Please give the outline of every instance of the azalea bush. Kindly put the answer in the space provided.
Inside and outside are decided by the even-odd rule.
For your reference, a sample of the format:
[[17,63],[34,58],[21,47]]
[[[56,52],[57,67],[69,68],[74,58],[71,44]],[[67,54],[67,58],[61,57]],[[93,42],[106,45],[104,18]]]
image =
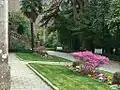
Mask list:
[[109,60],[107,57],[100,55],[95,54],[89,51],[84,51],[82,52],[75,52],[74,51],[73,56],[76,60],[75,62],[80,62],[80,64],[76,66],[74,64],[73,66],[77,68],[77,70],[83,73],[83,74],[87,74],[91,72],[91,71],[95,69],[101,65],[106,64],[110,61]]

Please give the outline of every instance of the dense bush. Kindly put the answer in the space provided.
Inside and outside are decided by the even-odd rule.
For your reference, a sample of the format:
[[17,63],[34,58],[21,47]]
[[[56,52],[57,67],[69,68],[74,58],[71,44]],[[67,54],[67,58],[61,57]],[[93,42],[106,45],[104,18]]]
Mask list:
[[76,62],[80,62],[79,68],[81,72],[82,71],[85,72],[87,75],[88,73],[89,72],[103,64],[107,64],[109,61],[109,59],[107,57],[100,55],[95,54],[89,51],[84,51],[82,52],[77,52],[73,53],[73,55],[76,60]]
[[113,84],[117,84],[120,85],[120,72],[116,72],[113,76]]
[[28,30],[29,28],[29,20],[19,11],[11,11],[13,12],[9,12],[9,31],[12,30],[18,32],[20,34],[29,34]]
[[48,34],[47,38],[45,43],[46,47],[50,48],[53,47],[51,48],[56,48],[59,43],[58,40],[57,36],[57,32],[52,32]]
[[25,48],[25,44],[21,42],[15,40],[10,42],[11,44],[9,48],[12,50],[24,50]]
[[22,50],[29,49],[30,47],[30,42],[29,44],[30,40],[30,36],[29,25],[29,20],[19,11],[11,11],[13,12],[9,12],[9,34],[8,32],[9,36],[9,47],[10,51],[13,50],[11,51]]
[[113,54],[104,53],[105,56],[109,57],[110,60],[119,61],[120,61],[120,54],[117,55]]

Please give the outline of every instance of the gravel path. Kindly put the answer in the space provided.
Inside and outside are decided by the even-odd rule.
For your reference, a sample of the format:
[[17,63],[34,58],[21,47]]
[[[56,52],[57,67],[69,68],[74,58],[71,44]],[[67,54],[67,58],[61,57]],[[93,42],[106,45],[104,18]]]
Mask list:
[[[113,73],[118,72],[116,71],[120,71],[120,62],[114,61],[110,61],[108,64],[104,65],[103,65],[98,69],[106,71]],[[73,61],[75,60],[72,56],[71,54],[67,53],[60,52],[52,51],[48,51],[48,54],[53,55],[67,59]]]
[[29,69],[25,64],[26,63],[24,63],[17,58],[16,58],[15,54],[11,53],[9,56],[9,63],[11,67],[11,90],[53,90],[45,83],[35,74],[34,73],[34,72]]

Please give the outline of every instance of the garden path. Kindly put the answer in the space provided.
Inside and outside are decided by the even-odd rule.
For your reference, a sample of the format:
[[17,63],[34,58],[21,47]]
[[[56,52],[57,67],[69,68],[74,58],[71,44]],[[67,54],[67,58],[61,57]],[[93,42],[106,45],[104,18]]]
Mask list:
[[[110,61],[108,64],[104,65],[103,65],[98,69],[106,71],[113,73],[120,71],[120,62],[114,61]],[[66,53],[54,51],[48,51],[48,54],[53,55],[67,59],[73,61],[75,60],[72,55],[71,53]]]
[[25,63],[21,63],[23,62],[19,60],[14,53],[10,53],[9,56],[9,64],[11,68],[11,90],[53,90],[44,82],[32,71],[27,67]]

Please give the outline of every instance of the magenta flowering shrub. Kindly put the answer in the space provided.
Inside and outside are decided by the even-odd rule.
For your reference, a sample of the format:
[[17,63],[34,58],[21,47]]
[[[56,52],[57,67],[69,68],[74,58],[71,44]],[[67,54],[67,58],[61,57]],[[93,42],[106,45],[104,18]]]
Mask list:
[[88,72],[103,64],[107,64],[109,61],[109,59],[107,57],[100,55],[95,54],[89,51],[85,51],[81,52],[74,52],[73,55],[74,59],[75,58],[77,62],[82,62],[81,69],[83,71]]

